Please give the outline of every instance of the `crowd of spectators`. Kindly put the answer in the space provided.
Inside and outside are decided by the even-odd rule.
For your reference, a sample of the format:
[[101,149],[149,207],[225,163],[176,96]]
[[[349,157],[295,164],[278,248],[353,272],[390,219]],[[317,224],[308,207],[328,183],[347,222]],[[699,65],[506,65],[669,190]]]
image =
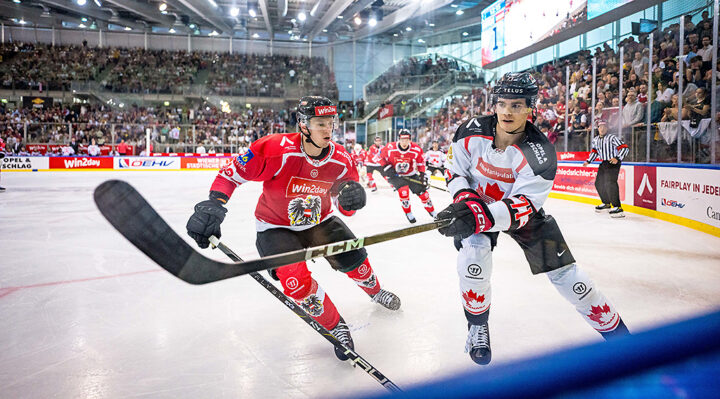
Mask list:
[[[582,51],[555,62],[546,63],[531,70],[538,81],[540,87],[535,124],[554,142],[565,133],[565,112],[567,107],[568,117],[568,134],[571,139],[581,137],[587,144],[592,112],[592,58],[596,58],[595,119],[607,119],[612,127],[622,125],[622,135],[645,132],[647,119],[646,110],[650,101],[650,119],[654,130],[652,141],[669,153],[673,150],[672,142],[663,136],[663,122],[677,122],[678,93],[680,78],[678,63],[684,62],[682,118],[695,127],[704,119],[715,117],[720,123],[720,111],[715,110],[715,116],[710,109],[712,61],[712,22],[707,12],[703,12],[701,21],[696,25],[688,21],[685,26],[684,57],[679,61],[679,24],[672,24],[662,31],[655,31],[653,61],[649,64],[648,35],[628,36],[617,45],[623,48],[624,60],[619,61],[619,51],[606,44],[592,51]],[[461,121],[484,110],[484,88],[474,93],[472,103],[470,93],[446,102],[436,116],[427,122],[427,126],[421,130],[427,133],[428,139],[447,143]],[[709,133],[697,143],[706,157],[709,152]],[[569,87],[565,86],[565,65],[569,65]],[[622,120],[618,120],[618,112],[621,98],[623,103]],[[623,93],[620,93],[620,69],[623,73]],[[648,87],[649,73],[652,73],[652,88]],[[478,104],[474,112],[468,108],[471,103]],[[564,100],[569,89],[569,104]],[[716,67],[720,77],[720,63]]]
[[10,154],[25,155],[40,155],[41,151],[25,144],[48,144],[49,155],[62,155],[64,146],[74,147],[73,154],[87,153],[87,147],[91,145],[117,147],[121,142],[136,149],[133,155],[140,155],[145,150],[146,134],[150,134],[153,150],[157,152],[235,152],[261,137],[272,133],[289,131],[294,113],[284,110],[278,111],[267,109],[245,109],[241,111],[226,113],[207,105],[190,108],[148,107],[132,106],[122,112],[99,106],[84,105],[79,107],[54,107],[46,109],[23,108],[10,111],[0,110],[0,137],[6,142],[6,149]]
[[41,44],[3,43],[0,47],[2,58],[0,65],[0,88],[5,89],[60,90],[70,90],[70,81],[79,80],[84,81],[96,79],[107,67],[110,62],[107,50],[82,46],[54,46]]
[[285,96],[288,85],[296,87],[304,93],[322,94],[333,99],[338,98],[338,91],[334,76],[324,57],[314,57],[278,55],[272,56],[195,51],[146,50],[139,48],[93,48],[84,44],[80,46],[54,46],[41,44],[5,43],[0,46],[0,89],[70,90],[72,81],[97,81],[101,87],[113,92],[145,94],[149,93],[180,94],[190,85],[201,84],[211,92],[221,95],[232,95],[274,97]]

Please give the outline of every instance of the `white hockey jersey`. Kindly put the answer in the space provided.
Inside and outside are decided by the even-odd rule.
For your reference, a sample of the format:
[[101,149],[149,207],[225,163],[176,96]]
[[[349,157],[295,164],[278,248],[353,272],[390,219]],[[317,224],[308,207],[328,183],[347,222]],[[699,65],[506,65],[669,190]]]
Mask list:
[[437,168],[442,168],[444,165],[446,160],[446,156],[443,152],[439,151],[432,150],[428,150],[424,155],[426,164],[429,166]]
[[491,231],[502,231],[515,230],[524,226],[544,204],[552,187],[557,167],[557,161],[555,149],[545,136],[532,124],[528,122],[525,131],[525,138],[521,143],[508,147],[503,151],[494,146],[496,123],[496,115],[490,115],[473,118],[465,122],[457,129],[447,156],[448,169],[446,173],[448,187],[453,195],[463,189],[474,189],[487,204],[495,223]]

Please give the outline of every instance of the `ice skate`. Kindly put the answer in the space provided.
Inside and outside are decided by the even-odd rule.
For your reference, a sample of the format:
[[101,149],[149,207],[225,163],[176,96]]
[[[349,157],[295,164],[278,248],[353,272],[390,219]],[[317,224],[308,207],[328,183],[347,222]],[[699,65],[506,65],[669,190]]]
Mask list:
[[621,207],[616,207],[609,211],[610,216],[613,218],[621,218],[625,217],[623,210]]
[[[354,350],[354,343],[351,336],[349,328],[341,316],[340,319],[336,327],[329,331],[335,338],[349,348]],[[336,347],[334,348],[336,357],[343,362],[349,358],[345,354],[343,349]]]
[[409,212],[405,214],[407,218],[410,223],[416,223],[416,219],[412,213],[410,212]]
[[595,212],[598,213],[602,213],[602,212],[610,210],[612,208],[610,204],[602,204],[600,205],[595,207]]
[[488,322],[481,325],[469,325],[468,337],[467,340],[465,350],[474,362],[481,365],[486,365],[490,363],[491,359],[491,351]]
[[390,310],[397,310],[400,308],[401,304],[400,298],[393,293],[386,290],[382,289],[372,297],[372,301],[377,303]]

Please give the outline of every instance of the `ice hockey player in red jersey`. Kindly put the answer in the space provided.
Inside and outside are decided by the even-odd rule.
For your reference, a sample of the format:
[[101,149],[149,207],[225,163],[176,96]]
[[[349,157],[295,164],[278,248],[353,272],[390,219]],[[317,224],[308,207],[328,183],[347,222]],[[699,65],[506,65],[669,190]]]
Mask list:
[[[298,121],[299,133],[277,134],[266,136],[252,143],[249,149],[220,171],[210,189],[209,199],[198,203],[186,226],[189,235],[204,249],[209,245],[208,239],[212,234],[220,238],[220,225],[227,211],[224,207],[237,187],[250,181],[262,182],[263,190],[255,210],[257,235],[256,246],[262,257],[354,238],[350,229],[332,212],[331,201],[335,203],[340,212],[349,216],[366,204],[365,190],[358,182],[358,174],[351,157],[342,146],[330,140],[337,125],[337,109],[330,100],[323,97],[311,96],[302,98],[298,107]],[[350,347],[354,348],[349,329],[330,298],[313,278],[304,261],[274,269],[274,275],[281,283],[285,293],[339,340]],[[396,295],[382,288],[368,259],[366,250],[363,248],[325,258],[333,268],[346,274],[377,303],[391,310],[398,310],[401,302]],[[336,356],[342,360],[348,359],[342,352],[336,349]]]
[[410,198],[410,190],[419,197],[428,213],[434,217],[436,213],[427,190],[427,177],[422,149],[416,144],[411,141],[411,132],[406,129],[401,129],[398,133],[398,141],[390,143],[382,149],[379,162],[382,168],[383,174],[388,181],[398,192],[403,210],[410,223],[415,223],[416,219],[411,211]]
[[464,308],[469,330],[466,346],[472,360],[479,364],[487,364],[492,360],[488,320],[491,301],[490,278],[493,266],[491,254],[500,231],[505,232],[518,243],[524,252],[533,274],[544,273],[563,297],[571,303],[587,322],[605,338],[629,333],[614,305],[600,292],[588,275],[577,266],[557,224],[553,217],[544,213],[542,207],[552,187],[557,168],[556,151],[548,140],[527,118],[532,112],[537,100],[538,85],[530,73],[506,73],[491,91],[495,114],[465,120],[457,130],[448,153],[448,187],[455,201],[437,214],[437,219],[454,219],[450,225],[439,230],[442,234],[455,238],[455,245],[458,250],[457,267]]
[[356,143],[353,148],[351,154],[353,160],[356,164],[357,169],[360,176],[365,162],[366,153],[363,149],[362,145]]
[[[5,156],[5,143],[3,139],[1,137],[0,140],[0,159],[4,158]],[[5,188],[4,187],[0,187],[0,192],[4,192],[5,190]],[[1,166],[0,168],[0,173],[1,171]],[[1,160],[0,163],[2,162]]]
[[382,138],[379,136],[375,136],[374,142],[368,149],[365,153],[365,160],[366,172],[368,180],[368,186],[373,192],[377,190],[377,186],[374,180],[373,175],[375,171],[382,173],[382,169],[380,165],[380,158],[382,147],[383,149]]

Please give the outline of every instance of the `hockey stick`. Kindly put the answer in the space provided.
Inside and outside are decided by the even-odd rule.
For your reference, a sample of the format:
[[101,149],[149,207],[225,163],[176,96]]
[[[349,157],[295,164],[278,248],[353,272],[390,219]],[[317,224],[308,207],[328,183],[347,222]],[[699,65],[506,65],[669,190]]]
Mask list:
[[[428,182],[427,185],[429,187],[437,189],[442,191],[449,192],[450,192],[448,189],[441,187],[433,185]],[[402,177],[405,179],[411,182],[418,184],[424,185],[426,184],[418,180],[407,177]]]
[[[358,366],[371,376],[387,389],[394,392],[398,392],[402,390],[352,349],[345,345],[336,338],[326,329],[309,316],[305,311],[292,300],[278,290],[276,286],[256,272],[250,272],[250,276],[266,289],[281,302],[326,339],[334,346],[343,350],[345,355],[354,367]],[[213,246],[219,249],[235,262],[242,262],[242,259],[214,236],[210,236],[209,240]]]
[[226,263],[207,258],[197,251],[178,235],[139,193],[126,182],[118,180],[109,180],[96,187],[94,194],[94,199],[101,213],[119,232],[135,246],[168,272],[190,284],[205,284],[250,273],[359,249],[371,245],[440,228],[450,224],[451,220],[441,220],[388,232],[298,250],[247,261],[234,263]]

